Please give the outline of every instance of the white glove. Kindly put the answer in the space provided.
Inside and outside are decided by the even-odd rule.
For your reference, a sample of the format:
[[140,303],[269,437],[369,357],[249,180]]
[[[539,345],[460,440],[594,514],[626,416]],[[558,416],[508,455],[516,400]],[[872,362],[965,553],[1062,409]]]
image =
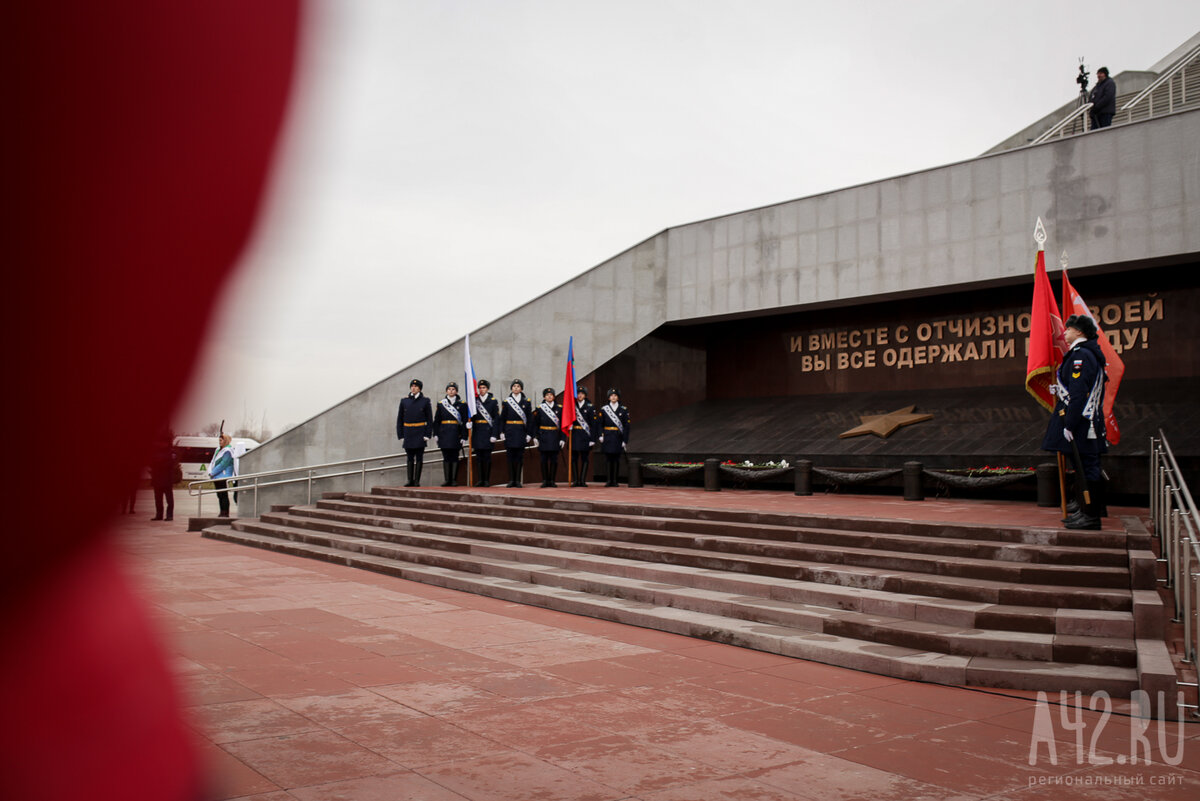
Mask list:
[[470,421],[466,423],[466,428],[467,430],[471,430],[473,426],[471,422]]
[[492,437],[491,440],[494,443],[500,442],[503,439],[500,437]]
[[595,441],[589,441],[589,447],[594,447],[595,443]]
[[1063,433],[1064,438],[1069,442],[1073,442],[1074,436],[1070,429],[1064,428]]
[[460,441],[461,446],[463,447],[467,446],[468,442],[465,438]]
[[622,443],[622,450],[627,450],[627,443],[623,442]]
[[532,436],[528,435],[526,437],[526,443],[528,444],[532,442]]

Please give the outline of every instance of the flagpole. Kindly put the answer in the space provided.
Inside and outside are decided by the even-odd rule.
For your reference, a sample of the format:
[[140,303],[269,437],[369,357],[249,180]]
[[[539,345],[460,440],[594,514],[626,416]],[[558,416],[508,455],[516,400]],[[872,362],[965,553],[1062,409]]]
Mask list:
[[568,487],[573,484],[572,472],[573,464],[573,430],[568,433]]
[[[1060,495],[1060,503],[1063,517],[1066,518],[1066,508],[1067,502],[1065,492],[1065,458],[1063,452],[1056,452],[1056,464],[1058,472]],[[1033,237],[1037,245],[1039,256],[1044,253],[1047,236],[1042,220],[1038,216]],[[1055,383],[1057,383],[1058,360],[1055,358],[1057,349],[1052,346],[1050,354],[1051,373],[1054,377]],[[1065,250],[1062,258],[1065,262]],[[1065,263],[1063,265],[1065,270]]]
[[467,485],[469,488],[474,486],[472,478],[472,439],[471,432],[468,430],[467,443],[468,481]]

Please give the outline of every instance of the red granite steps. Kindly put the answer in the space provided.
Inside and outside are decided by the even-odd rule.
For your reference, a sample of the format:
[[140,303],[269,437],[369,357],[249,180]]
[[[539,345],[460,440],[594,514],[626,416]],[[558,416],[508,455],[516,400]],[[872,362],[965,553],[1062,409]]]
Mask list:
[[1126,695],[1139,685],[1128,571],[1115,556],[1125,557],[1124,537],[1118,533],[1002,528],[989,540],[987,527],[870,520],[859,528],[841,519],[425,490],[380,489],[206,530],[205,535],[332,561],[471,592],[901,677],[1022,689],[1105,691]]

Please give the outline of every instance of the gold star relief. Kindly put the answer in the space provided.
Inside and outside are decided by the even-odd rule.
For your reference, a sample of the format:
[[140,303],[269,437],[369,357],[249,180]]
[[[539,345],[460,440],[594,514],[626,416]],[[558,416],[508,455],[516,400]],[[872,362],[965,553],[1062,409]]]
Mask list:
[[861,425],[839,434],[839,438],[846,438],[870,434],[883,438],[887,438],[899,428],[933,419],[933,414],[920,414],[914,413],[915,405],[906,407],[881,415],[860,415]]

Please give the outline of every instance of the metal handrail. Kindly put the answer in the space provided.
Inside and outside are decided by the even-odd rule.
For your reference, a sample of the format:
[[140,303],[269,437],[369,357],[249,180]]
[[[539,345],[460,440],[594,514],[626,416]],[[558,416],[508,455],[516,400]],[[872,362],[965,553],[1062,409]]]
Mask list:
[[[1182,622],[1184,634],[1182,662],[1194,664],[1200,644],[1200,633],[1194,620],[1200,595],[1200,573],[1192,571],[1200,565],[1200,515],[1164,433],[1160,428],[1157,437],[1151,437],[1150,482],[1151,519],[1155,535],[1160,538],[1160,552],[1167,565],[1167,588],[1172,591],[1175,613],[1173,622]],[[1194,709],[1193,716],[1200,717],[1200,709]]]
[[1033,140],[1031,144],[1035,145],[1045,142],[1057,133],[1061,135],[1061,131],[1077,117],[1083,115],[1084,132],[1088,131],[1090,127],[1090,119],[1086,114],[1092,108],[1093,104],[1089,102],[1076,108],[1051,128],[1040,136]]
[[[258,517],[258,489],[307,482],[307,503],[312,503],[312,481],[357,475],[362,476],[361,489],[366,493],[366,474],[405,468],[406,463],[368,467],[367,463],[397,459],[408,459],[404,453],[353,459],[239,475],[229,478],[226,489],[205,488],[201,485],[212,484],[213,478],[188,482],[188,495],[197,497],[197,516],[201,516],[202,499],[204,495],[211,495],[221,492],[252,492],[254,496],[253,516]],[[314,471],[340,467],[358,464],[358,469],[339,472],[314,474]],[[264,482],[259,479],[292,474],[300,472],[305,474],[281,480]],[[443,461],[442,455],[438,453],[423,461],[427,464],[437,464]],[[526,446],[526,450],[537,447],[536,442]]]
[[[1128,119],[1132,120],[1132,109],[1152,93],[1164,83],[1172,80],[1192,63],[1200,54],[1200,46],[1199,44],[1177,61],[1173,67],[1163,73],[1148,86],[1120,108],[1118,113],[1129,111]],[[1173,95],[1171,101],[1173,102]]]

